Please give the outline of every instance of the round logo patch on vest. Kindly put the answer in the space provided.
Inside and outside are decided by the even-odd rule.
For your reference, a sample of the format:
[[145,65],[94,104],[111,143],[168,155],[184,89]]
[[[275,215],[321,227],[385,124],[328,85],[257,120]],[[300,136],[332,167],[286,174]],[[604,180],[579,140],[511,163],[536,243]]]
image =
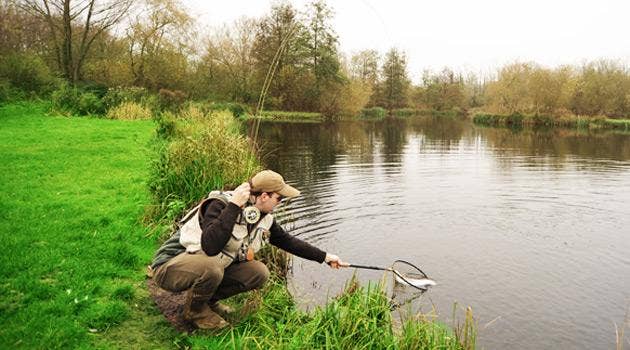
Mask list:
[[258,222],[260,220],[261,214],[259,209],[254,206],[249,206],[243,209],[243,215],[246,222],[250,224],[254,224]]

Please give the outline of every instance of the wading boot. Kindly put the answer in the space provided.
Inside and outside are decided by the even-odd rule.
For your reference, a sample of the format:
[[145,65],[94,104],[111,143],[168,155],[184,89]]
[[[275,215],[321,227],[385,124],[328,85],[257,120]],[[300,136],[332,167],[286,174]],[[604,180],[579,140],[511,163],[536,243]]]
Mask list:
[[230,314],[232,314],[235,310],[231,307],[228,305],[221,303],[218,301],[214,300],[210,300],[208,303],[211,309],[212,310],[224,318],[228,318]]
[[184,319],[193,323],[198,329],[222,329],[230,324],[210,308],[206,301],[209,298],[201,296],[194,295],[193,290],[186,291],[186,301],[184,306],[183,315]]

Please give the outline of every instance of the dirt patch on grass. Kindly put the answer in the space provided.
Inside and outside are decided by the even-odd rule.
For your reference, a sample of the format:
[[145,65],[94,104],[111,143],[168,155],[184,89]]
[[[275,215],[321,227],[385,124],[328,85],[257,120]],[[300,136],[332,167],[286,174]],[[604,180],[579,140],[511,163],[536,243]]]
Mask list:
[[149,278],[146,283],[150,295],[158,308],[171,325],[177,330],[181,332],[193,332],[196,328],[193,324],[183,319],[183,309],[185,300],[185,296],[183,292],[177,293],[170,292],[163,289],[156,285],[153,279]]

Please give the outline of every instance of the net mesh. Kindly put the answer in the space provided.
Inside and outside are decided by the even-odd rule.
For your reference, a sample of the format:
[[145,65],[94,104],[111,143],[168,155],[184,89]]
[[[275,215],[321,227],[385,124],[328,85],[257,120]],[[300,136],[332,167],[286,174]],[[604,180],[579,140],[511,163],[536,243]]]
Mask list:
[[426,289],[425,282],[428,278],[424,272],[414,265],[408,262],[401,260],[396,260],[392,266],[393,270],[394,279],[395,283],[414,287],[424,289]]
[[392,266],[393,271],[392,272],[394,282],[390,304],[392,310],[397,309],[404,305],[406,305],[419,298],[428,290],[423,284],[428,278],[424,272],[414,265],[408,262],[401,260],[396,260]]

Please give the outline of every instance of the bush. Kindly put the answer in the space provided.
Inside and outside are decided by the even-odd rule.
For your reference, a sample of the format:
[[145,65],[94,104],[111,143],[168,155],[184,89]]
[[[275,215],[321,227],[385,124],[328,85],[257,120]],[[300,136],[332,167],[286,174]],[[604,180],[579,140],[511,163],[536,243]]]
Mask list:
[[235,118],[239,118],[251,113],[249,106],[240,103],[232,102],[187,102],[186,107],[191,107],[199,109],[202,113],[206,114],[217,111],[229,111]]
[[511,126],[515,126],[517,127],[522,126],[524,117],[520,114],[518,113],[517,113],[507,116],[505,121],[506,125]]
[[408,117],[416,115],[420,112],[412,108],[402,108],[400,109],[395,109],[393,112],[393,114],[397,117]]
[[124,102],[117,106],[110,109],[107,113],[107,118],[111,119],[128,120],[145,119],[149,119],[153,116],[150,110],[140,104],[133,102]]
[[77,84],[77,88],[84,92],[88,92],[93,94],[101,100],[102,100],[107,93],[109,88],[105,85],[101,83],[91,82],[83,82],[79,84]]
[[228,109],[232,114],[234,117],[238,118],[245,115],[250,113],[250,110],[248,106],[240,103],[230,103],[228,107]]
[[53,92],[51,97],[53,109],[59,111],[72,113],[76,111],[76,107],[78,106],[78,102],[80,97],[80,92],[75,88],[64,82],[59,89]]
[[59,81],[40,57],[33,54],[18,53],[0,57],[0,78],[3,78],[10,83],[12,87],[28,93],[40,95],[47,95],[51,92],[59,85]]
[[6,78],[0,78],[0,104],[13,101],[14,100],[18,100],[23,98],[24,96],[22,92],[12,87],[11,83]]
[[381,119],[385,117],[386,115],[386,111],[384,108],[380,107],[374,107],[370,108],[366,108],[361,111],[361,113],[360,118],[365,119]]
[[105,95],[102,100],[104,105],[108,110],[112,108],[116,107],[126,102],[131,102],[147,104],[146,102],[150,100],[148,91],[144,88],[140,87],[117,87],[108,89]]
[[76,109],[80,115],[89,115],[93,114],[97,115],[101,115],[105,113],[105,109],[103,104],[101,100],[94,93],[88,92],[79,93],[79,97],[77,109]]
[[98,115],[104,114],[105,108],[101,100],[94,94],[90,92],[84,92],[77,88],[65,83],[61,85],[60,89],[53,92],[51,97],[52,101],[52,106],[55,110],[72,114],[81,115],[95,114]]
[[176,117],[171,113],[169,112],[157,113],[155,119],[157,123],[156,134],[158,138],[164,140],[168,141],[177,136],[177,130]]
[[158,98],[160,109],[167,110],[175,112],[179,111],[182,106],[186,100],[186,95],[184,91],[177,90],[160,89],[158,93],[159,98]]

